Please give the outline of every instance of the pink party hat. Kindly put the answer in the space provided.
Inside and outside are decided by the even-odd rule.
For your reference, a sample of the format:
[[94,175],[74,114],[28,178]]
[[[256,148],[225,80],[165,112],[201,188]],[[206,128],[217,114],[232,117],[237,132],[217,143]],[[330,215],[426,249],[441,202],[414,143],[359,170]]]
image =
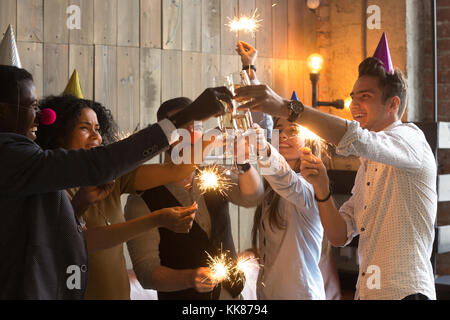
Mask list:
[[15,66],[19,68],[23,68],[22,67],[14,35],[13,29],[11,23],[7,29],[2,41],[0,44],[0,65],[6,65]]
[[383,62],[385,69],[388,73],[394,73],[394,70],[392,62],[387,39],[385,32],[383,32],[383,34],[381,38],[377,48],[374,54],[374,57],[377,58]]

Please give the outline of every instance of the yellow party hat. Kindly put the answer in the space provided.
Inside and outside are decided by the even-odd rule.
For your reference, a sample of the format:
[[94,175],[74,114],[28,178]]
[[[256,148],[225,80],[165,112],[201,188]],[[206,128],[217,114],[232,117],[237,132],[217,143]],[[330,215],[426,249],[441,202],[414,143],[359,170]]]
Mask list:
[[79,78],[77,70],[75,69],[63,93],[63,95],[71,95],[76,97],[80,99],[84,99],[79,80]]

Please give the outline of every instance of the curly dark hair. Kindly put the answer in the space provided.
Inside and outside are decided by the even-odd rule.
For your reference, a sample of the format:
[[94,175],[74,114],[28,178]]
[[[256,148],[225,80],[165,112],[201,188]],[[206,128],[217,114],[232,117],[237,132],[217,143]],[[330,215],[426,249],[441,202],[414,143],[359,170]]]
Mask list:
[[405,78],[400,70],[396,68],[392,74],[386,71],[383,62],[377,58],[373,57],[369,57],[362,62],[359,66],[359,77],[365,76],[369,76],[377,78],[379,82],[379,86],[383,92],[383,102],[390,98],[397,96],[400,98],[401,102],[399,108],[398,115],[400,119],[402,117],[406,107],[407,101],[407,83]]
[[63,147],[68,138],[69,134],[76,124],[80,116],[83,109],[87,107],[92,109],[96,113],[100,127],[100,131],[103,141],[103,146],[117,141],[117,125],[114,120],[110,110],[99,103],[91,100],[80,99],[70,95],[62,95],[60,96],[50,96],[40,101],[39,105],[40,109],[50,108],[54,110],[57,116],[54,124],[50,125],[41,125],[37,133],[36,143],[44,149],[55,149]]

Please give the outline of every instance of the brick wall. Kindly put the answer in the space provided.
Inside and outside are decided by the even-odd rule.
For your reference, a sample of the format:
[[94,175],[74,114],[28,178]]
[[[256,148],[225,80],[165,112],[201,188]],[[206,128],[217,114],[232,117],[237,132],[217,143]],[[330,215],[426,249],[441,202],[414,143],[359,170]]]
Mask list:
[[[356,78],[356,69],[359,62],[363,58],[361,50],[358,45],[361,40],[361,27],[364,20],[356,17],[363,14],[364,1],[348,1],[322,0],[320,7],[316,10],[317,24],[317,46],[319,53],[323,55],[325,64],[319,83],[319,100],[330,100],[346,98],[343,94]],[[438,121],[450,121],[450,0],[437,0],[438,65]],[[433,121],[433,76],[432,53],[431,0],[423,0],[425,25],[424,57],[423,84],[425,89],[420,115],[422,121]],[[382,8],[382,31],[386,30],[388,34],[388,39],[392,39],[395,34],[389,21],[392,17],[401,16],[401,12],[385,12],[392,2],[380,0],[378,1],[367,1],[368,4],[379,4]],[[438,154],[439,174],[450,174],[450,150],[441,150]],[[450,225],[450,202],[438,204],[438,225]],[[394,41],[390,41],[391,51],[396,66],[404,69],[402,65],[406,64],[406,50],[402,53],[402,48],[391,48],[397,45]],[[438,274],[450,274],[450,254],[439,255],[437,270]],[[347,118],[352,118],[348,110],[340,111],[324,108],[321,110]],[[371,41],[367,41],[367,54],[371,55]],[[397,6],[395,10],[399,10],[402,6]],[[348,54],[343,53],[347,47]],[[403,54],[405,58],[402,62],[401,58]],[[347,31],[347,36],[342,36]]]
[[[439,121],[450,121],[450,0],[437,0],[437,29],[438,51],[438,117]],[[440,150],[438,156],[439,174],[450,174],[450,150]],[[447,202],[438,204],[438,225],[446,225],[450,224],[450,202]],[[438,256],[438,274],[450,274],[450,253]],[[431,70],[427,70],[426,77],[427,81],[431,76]],[[426,99],[429,100],[433,97],[430,97],[427,89]],[[431,43],[431,33],[428,40]],[[426,108],[430,109],[427,103]],[[426,47],[431,48],[431,45]],[[430,83],[428,80],[426,83]]]

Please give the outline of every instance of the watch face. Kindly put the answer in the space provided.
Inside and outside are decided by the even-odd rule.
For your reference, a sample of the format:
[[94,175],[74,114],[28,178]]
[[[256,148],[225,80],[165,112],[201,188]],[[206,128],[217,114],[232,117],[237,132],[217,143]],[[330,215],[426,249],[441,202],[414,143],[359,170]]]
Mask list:
[[292,108],[295,113],[299,113],[303,111],[304,107],[302,103],[298,101],[294,100],[291,103]]
[[289,106],[290,111],[290,115],[287,121],[294,122],[299,118],[300,114],[304,111],[304,107],[302,103],[298,101],[294,100],[291,100]]

